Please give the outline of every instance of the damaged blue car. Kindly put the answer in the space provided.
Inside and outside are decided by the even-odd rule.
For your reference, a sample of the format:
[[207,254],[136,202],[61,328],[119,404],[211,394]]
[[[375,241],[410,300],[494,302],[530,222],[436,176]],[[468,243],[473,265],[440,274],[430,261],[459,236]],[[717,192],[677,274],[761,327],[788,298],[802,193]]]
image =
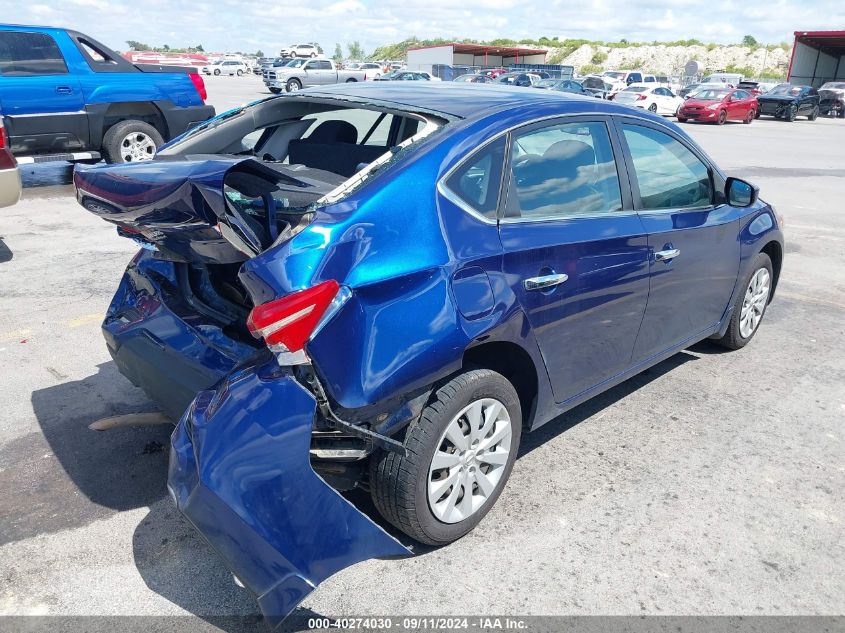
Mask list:
[[141,246],[121,280],[102,327],[109,350],[120,371],[179,421],[172,438],[169,488],[179,508],[252,592],[271,623],[278,623],[326,577],[368,557],[402,557],[410,551],[340,494],[355,488],[367,489],[383,519],[417,541],[441,546],[465,535],[481,521],[499,497],[514,464],[522,434],[708,336],[734,350],[753,339],[777,286],[784,250],[779,218],[751,184],[725,175],[686,134],[657,116],[594,99],[507,87],[391,83],[334,85],[269,98],[220,115],[167,144],[150,163],[78,168],[74,178],[79,203]]

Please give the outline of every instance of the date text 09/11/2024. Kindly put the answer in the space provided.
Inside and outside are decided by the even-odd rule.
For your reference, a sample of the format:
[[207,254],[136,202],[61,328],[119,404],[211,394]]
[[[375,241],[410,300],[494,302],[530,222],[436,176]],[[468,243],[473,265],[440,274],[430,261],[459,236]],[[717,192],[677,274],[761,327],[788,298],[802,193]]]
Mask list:
[[436,617],[430,616],[404,617],[400,620],[385,616],[377,617],[319,618],[309,618],[307,624],[308,628],[314,630],[328,629],[361,630],[388,630],[392,629],[413,631],[426,630],[466,630],[475,629],[488,631],[505,630],[522,630],[527,629],[528,625],[523,619],[506,617],[487,617],[483,616],[465,617]]

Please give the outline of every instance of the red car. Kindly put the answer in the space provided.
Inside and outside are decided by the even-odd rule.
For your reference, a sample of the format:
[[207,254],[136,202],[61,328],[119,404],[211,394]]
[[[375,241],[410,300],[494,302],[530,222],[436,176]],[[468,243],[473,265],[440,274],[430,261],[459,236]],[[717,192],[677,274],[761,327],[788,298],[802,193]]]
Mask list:
[[746,124],[750,124],[754,119],[759,108],[756,96],[745,90],[716,87],[710,88],[705,87],[695,92],[682,104],[677,113],[677,120],[682,123],[689,120],[713,122],[722,125],[728,120],[740,120]]

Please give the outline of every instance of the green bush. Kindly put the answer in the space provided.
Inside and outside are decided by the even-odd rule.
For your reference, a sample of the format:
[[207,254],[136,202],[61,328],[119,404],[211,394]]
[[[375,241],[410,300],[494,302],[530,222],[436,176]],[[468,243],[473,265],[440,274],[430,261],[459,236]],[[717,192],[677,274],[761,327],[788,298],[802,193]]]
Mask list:
[[598,51],[594,53],[591,59],[591,64],[601,64],[606,61],[608,57],[607,53],[602,52]]
[[643,61],[640,59],[636,59],[632,62],[624,63],[618,66],[618,70],[638,70],[643,65]]
[[580,74],[584,75],[591,74],[599,74],[603,71],[602,67],[594,64],[586,64],[579,69]]

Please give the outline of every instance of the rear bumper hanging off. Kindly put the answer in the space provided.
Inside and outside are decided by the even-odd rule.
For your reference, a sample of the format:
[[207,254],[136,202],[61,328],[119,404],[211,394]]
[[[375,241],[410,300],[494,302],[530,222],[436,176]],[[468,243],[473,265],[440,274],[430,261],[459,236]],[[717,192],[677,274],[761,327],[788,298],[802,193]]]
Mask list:
[[173,433],[168,486],[180,510],[219,553],[236,577],[257,596],[260,609],[271,625],[277,626],[318,584],[341,569],[369,558],[402,557],[411,553],[321,479],[310,466],[309,455],[312,427],[317,404],[313,396],[285,369],[271,363],[236,371],[212,391],[202,391],[191,405]]

